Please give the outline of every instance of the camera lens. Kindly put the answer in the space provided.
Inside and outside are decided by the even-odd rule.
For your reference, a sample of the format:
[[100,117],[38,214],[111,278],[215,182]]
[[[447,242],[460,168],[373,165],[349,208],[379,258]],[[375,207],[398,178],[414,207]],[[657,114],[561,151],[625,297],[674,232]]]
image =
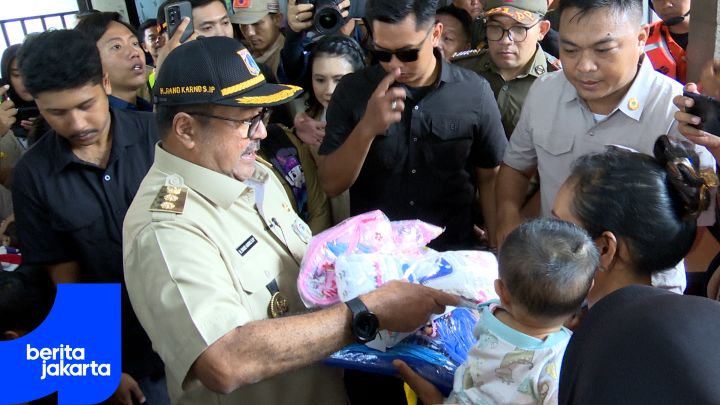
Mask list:
[[322,15],[319,19],[319,25],[324,29],[330,29],[334,27],[337,23],[337,19],[335,15],[329,14],[324,14],[326,15]]
[[323,35],[328,35],[333,33],[340,29],[343,23],[343,18],[337,5],[332,2],[317,8],[314,18],[314,29],[319,33]]

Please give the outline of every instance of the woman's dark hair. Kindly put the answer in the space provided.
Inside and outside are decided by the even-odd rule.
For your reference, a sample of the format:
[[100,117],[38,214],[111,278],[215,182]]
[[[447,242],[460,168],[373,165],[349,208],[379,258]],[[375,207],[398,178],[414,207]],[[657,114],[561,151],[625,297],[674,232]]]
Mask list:
[[384,23],[395,24],[405,19],[408,15],[412,14],[416,20],[416,29],[427,26],[427,24],[434,22],[435,18],[435,14],[438,7],[438,0],[368,0],[366,4],[365,14],[367,21],[371,24],[376,20]]
[[467,11],[452,4],[442,7],[437,10],[436,15],[447,15],[453,17],[458,20],[462,24],[463,32],[466,36],[468,41],[472,41],[472,33],[471,28],[473,24],[472,18]]
[[321,112],[323,107],[318,101],[313,89],[312,82],[312,69],[315,59],[319,57],[342,57],[349,63],[354,71],[359,71],[365,67],[365,55],[359,44],[352,38],[342,35],[325,36],[315,43],[308,64],[309,68],[304,87],[308,94],[308,98],[306,102],[306,111],[311,117],[315,117]]
[[50,30],[33,37],[28,37],[23,45],[19,55],[20,67],[24,84],[30,94],[34,97],[45,91],[59,91],[78,88],[90,84],[98,84],[102,82],[103,74],[99,51],[94,42],[82,32],[75,30]]
[[120,14],[116,12],[96,12],[81,18],[75,28],[77,30],[83,32],[96,42],[103,36],[112,22],[116,22],[125,26],[132,33],[137,36],[135,28],[122,20],[122,18]]
[[574,196],[569,209],[594,239],[606,231],[611,232],[626,244],[630,262],[635,271],[642,274],[649,274],[670,268],[675,265],[686,256],[695,238],[697,215],[710,204],[708,182],[701,178],[697,155],[680,147],[672,146],[664,135],[656,142],[654,157],[610,146],[605,152],[582,156],[574,163],[568,183],[573,188]]
[[2,85],[8,84],[10,87],[7,93],[9,97],[13,102],[17,108],[31,106],[35,106],[34,100],[29,102],[24,100],[16,93],[15,89],[13,89],[11,81],[11,66],[13,62],[17,57],[21,50],[21,44],[15,44],[7,48],[3,53],[0,62],[0,76],[2,76]]

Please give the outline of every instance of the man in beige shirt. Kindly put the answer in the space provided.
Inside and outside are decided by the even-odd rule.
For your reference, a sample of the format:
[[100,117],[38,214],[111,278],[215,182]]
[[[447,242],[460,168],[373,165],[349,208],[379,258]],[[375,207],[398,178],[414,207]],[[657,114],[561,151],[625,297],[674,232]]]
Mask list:
[[[535,80],[526,98],[518,123],[510,139],[497,180],[498,243],[523,220],[520,210],[524,201],[530,177],[539,170],[542,216],[550,216],[555,197],[564,181],[568,178],[575,159],[585,154],[604,151],[606,145],[621,145],[652,156],[655,140],[662,134],[679,134],[674,123],[672,98],[683,91],[680,84],[655,71],[644,53],[644,45],[647,38],[647,27],[642,25],[642,2],[638,0],[626,1],[591,1],[567,0],[560,5],[560,35],[562,71],[546,74]],[[652,283],[681,293],[686,285],[684,267],[682,262],[672,270],[655,276]],[[704,148],[696,148],[706,167],[714,167],[714,160]],[[707,225],[705,213],[700,224]]]
[[399,282],[390,283],[356,299],[322,310],[305,313],[296,288],[299,266],[311,236],[307,226],[293,210],[280,183],[265,164],[255,160],[260,140],[267,135],[262,119],[268,107],[288,101],[301,92],[298,87],[267,84],[248,51],[236,41],[219,37],[194,40],[170,52],[154,86],[161,140],[156,149],[156,158],[126,216],[123,232],[125,274],[132,305],[166,366],[170,398],[176,404],[334,404],[346,402],[340,370],[326,368],[317,362],[354,340],[371,341],[379,328],[407,332],[426,322],[430,314],[458,302],[454,297],[423,286]]

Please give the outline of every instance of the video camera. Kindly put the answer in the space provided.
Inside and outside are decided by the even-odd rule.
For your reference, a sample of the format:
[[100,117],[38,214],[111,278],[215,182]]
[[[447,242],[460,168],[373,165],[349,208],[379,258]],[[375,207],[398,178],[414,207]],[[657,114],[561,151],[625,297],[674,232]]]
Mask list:
[[[347,21],[342,15],[339,5],[343,0],[298,0],[298,4],[311,4],[314,6],[313,17],[313,30],[322,35],[329,35],[338,31]],[[365,0],[351,0],[351,5],[349,9],[348,19],[353,18],[363,18],[365,13]]]

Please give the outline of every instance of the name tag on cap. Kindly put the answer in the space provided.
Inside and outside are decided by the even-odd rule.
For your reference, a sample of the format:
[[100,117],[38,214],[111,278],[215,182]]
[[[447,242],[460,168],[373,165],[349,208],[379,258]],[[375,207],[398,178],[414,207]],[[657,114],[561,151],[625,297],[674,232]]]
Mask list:
[[236,250],[241,256],[243,256],[253,247],[257,244],[257,241],[255,237],[251,235],[251,236],[242,243]]

